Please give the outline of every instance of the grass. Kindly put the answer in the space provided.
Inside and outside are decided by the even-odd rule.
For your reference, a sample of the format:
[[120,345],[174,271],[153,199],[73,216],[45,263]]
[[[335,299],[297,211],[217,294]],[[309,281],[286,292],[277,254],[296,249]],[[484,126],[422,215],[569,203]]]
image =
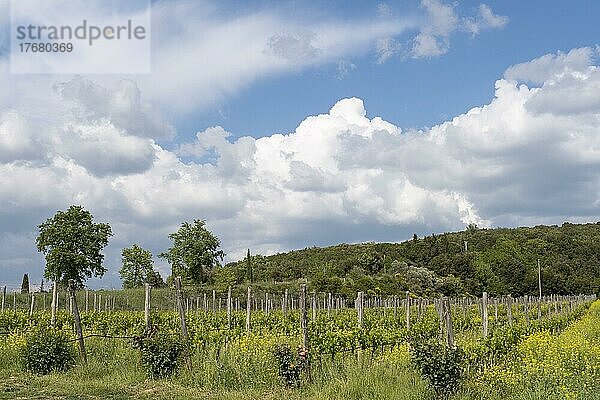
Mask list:
[[[182,367],[174,378],[149,381],[141,364],[139,354],[127,340],[89,338],[86,342],[89,361],[87,365],[78,365],[69,372],[39,376],[23,372],[17,362],[18,358],[17,345],[9,338],[0,339],[0,399],[208,399],[241,400],[252,399],[271,400],[330,399],[334,400],[387,399],[429,400],[434,398],[433,393],[411,364],[407,348],[402,347],[371,355],[366,352],[359,358],[352,354],[325,357],[311,366],[311,383],[306,382],[299,388],[285,389],[278,376],[277,367],[269,353],[272,343],[264,339],[250,343],[232,343],[219,351],[212,347],[194,352],[192,372]],[[518,345],[509,357],[484,370],[481,374],[471,376],[453,399],[458,400],[543,400],[600,400],[600,300],[593,304],[585,315],[558,335],[543,331],[533,334]]]
[[289,399],[429,399],[429,392],[424,381],[415,373],[410,365],[406,348],[359,360],[354,355],[338,356],[333,360],[328,359],[314,365],[312,371],[312,382],[299,388],[287,389],[283,387],[271,359],[257,351],[250,357],[239,356],[237,351],[224,352],[216,363],[213,354],[198,352],[193,357],[194,370],[190,372],[182,368],[177,376],[169,379],[149,380],[140,364],[139,355],[125,341],[90,339],[88,343],[88,365],[78,365],[69,372],[39,376],[21,371],[19,365],[14,362],[18,356],[14,349],[2,352],[0,356],[0,399],[226,399]]

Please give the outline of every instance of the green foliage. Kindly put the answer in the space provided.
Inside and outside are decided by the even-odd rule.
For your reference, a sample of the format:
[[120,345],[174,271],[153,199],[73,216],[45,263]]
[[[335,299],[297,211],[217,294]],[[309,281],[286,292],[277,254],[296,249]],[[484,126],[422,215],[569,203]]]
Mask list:
[[101,277],[106,271],[102,264],[104,257],[101,250],[108,244],[108,240],[112,233],[111,227],[107,224],[101,223],[94,223],[91,213],[80,206],[73,205],[66,211],[60,211],[39,226],[39,234],[36,240],[37,249],[45,255],[46,262],[45,277],[59,282],[66,286],[69,279],[73,279],[77,287],[82,287],[84,281],[93,276]]
[[231,267],[221,266],[217,266],[214,270],[213,276],[215,285],[218,291],[226,291],[229,286],[235,285],[236,281],[236,276],[235,272]]
[[140,350],[142,363],[149,377],[155,379],[168,377],[174,374],[179,366],[183,346],[179,340],[172,336],[153,332],[149,333],[151,334],[141,336],[134,339],[134,347]]
[[252,261],[250,251],[250,249],[247,250],[246,263],[246,276],[250,283],[254,283],[253,268]]
[[119,273],[123,282],[123,288],[134,288],[143,286],[145,282],[158,287],[165,286],[159,273],[153,269],[153,262],[151,252],[142,248],[135,243],[133,246],[122,250],[122,266]]
[[28,274],[24,274],[22,281],[21,289],[21,293],[24,294],[29,293],[29,290],[30,288]]
[[308,353],[302,347],[298,347],[297,351],[293,352],[291,348],[288,344],[277,344],[272,352],[278,366],[278,372],[286,387],[298,386],[300,382],[302,371],[306,369],[308,365]]
[[[578,224],[565,223],[561,226],[543,226],[515,228],[480,229],[472,225],[463,231],[420,237],[400,243],[367,243],[351,245],[343,244],[322,248],[313,247],[268,256],[252,255],[254,282],[293,281],[299,278],[307,278],[316,289],[345,295],[349,299],[354,297],[357,291],[367,292],[379,287],[382,294],[401,295],[406,289],[418,294],[473,295],[480,296],[484,290],[493,295],[512,294],[513,296],[537,293],[537,259],[540,258],[543,289],[544,293],[566,294],[579,293],[600,293],[600,223]],[[232,264],[234,270],[247,270],[247,259]],[[468,241],[468,252],[463,244]]]
[[171,264],[173,276],[182,276],[186,281],[196,283],[206,283],[209,276],[209,272],[223,260],[225,254],[219,249],[220,243],[219,239],[210,232],[205,226],[205,221],[200,220],[196,220],[191,224],[187,222],[182,224],[178,231],[169,235],[169,237],[173,242],[172,246],[165,252],[160,254],[160,257],[164,258]]
[[412,340],[411,347],[411,358],[422,374],[428,381],[439,399],[447,399],[458,390],[460,384],[463,377],[463,355],[461,350],[457,348],[453,348],[441,343],[435,339],[423,339]]
[[34,373],[44,375],[54,371],[65,371],[71,368],[75,361],[74,347],[69,343],[67,336],[63,332],[44,327],[40,327],[31,331],[26,335],[24,344],[20,350],[20,359],[22,367],[26,370]]

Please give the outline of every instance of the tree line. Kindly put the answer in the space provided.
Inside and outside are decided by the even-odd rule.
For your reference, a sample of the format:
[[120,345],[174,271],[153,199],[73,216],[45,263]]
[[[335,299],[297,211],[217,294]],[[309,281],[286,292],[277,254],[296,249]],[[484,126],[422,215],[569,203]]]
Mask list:
[[[565,223],[561,225],[512,228],[481,229],[471,224],[464,231],[419,237],[415,234],[411,240],[395,243],[342,244],[323,248],[312,247],[268,256],[247,254],[244,259],[223,265],[224,253],[220,248],[220,240],[208,230],[204,220],[182,223],[177,231],[168,235],[172,246],[158,255],[171,265],[171,274],[165,282],[155,269],[151,252],[136,244],[122,250],[120,273],[124,288],[139,287],[146,283],[156,286],[170,284],[173,276],[181,276],[186,284],[199,284],[223,289],[235,285],[260,284],[267,290],[278,291],[276,286],[303,278],[308,280],[312,290],[335,293],[350,298],[360,291],[376,295],[402,294],[407,290],[420,295],[478,295],[482,293],[522,295],[536,293],[540,273],[545,293],[564,294],[598,293],[600,286],[600,223],[578,224]],[[110,224],[94,222],[91,213],[80,206],[71,206],[67,211],[60,211],[40,225],[36,245],[46,258],[45,278],[64,284],[71,278],[80,288],[90,276],[100,277],[106,272],[102,252],[112,234]]]
[[[74,205],[65,211],[59,211],[53,216],[38,226],[39,232],[36,241],[37,250],[44,254],[46,263],[44,274],[45,278],[66,286],[69,280],[73,280],[76,287],[82,287],[87,279],[93,277],[102,277],[107,270],[103,264],[104,258],[102,251],[108,244],[109,238],[113,235],[111,226],[106,223],[94,223],[92,214],[81,206]],[[220,249],[220,240],[207,229],[203,220],[196,220],[192,223],[184,222],[177,231],[169,235],[173,245],[158,256],[166,259],[172,267],[172,276],[183,276],[188,283],[204,283],[208,281],[210,271],[223,260],[224,254]],[[124,288],[134,288],[148,283],[156,287],[165,286],[165,282],[153,265],[152,253],[137,244],[122,249],[120,274]]]

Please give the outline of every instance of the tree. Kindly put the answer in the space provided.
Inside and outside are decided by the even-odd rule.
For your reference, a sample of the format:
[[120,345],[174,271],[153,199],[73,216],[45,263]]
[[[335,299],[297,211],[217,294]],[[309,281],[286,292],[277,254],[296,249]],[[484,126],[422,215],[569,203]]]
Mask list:
[[247,276],[251,284],[252,282],[253,284],[253,270],[251,257],[250,253],[250,249],[247,250],[246,266],[247,272]]
[[158,255],[170,262],[173,276],[181,276],[189,282],[198,283],[204,283],[208,281],[209,272],[223,260],[225,254],[219,249],[220,243],[219,239],[208,230],[205,226],[205,221],[201,220],[195,220],[192,224],[185,222],[181,225],[178,231],[169,235],[169,237],[173,242],[172,246],[165,252]]
[[166,284],[162,277],[158,271],[154,270],[150,276],[148,276],[148,283],[152,286],[156,288],[161,288],[166,287]]
[[29,281],[28,274],[24,274],[22,281],[21,289],[21,293],[24,294],[29,293]]
[[214,283],[218,290],[224,291],[228,289],[228,287],[235,285],[236,281],[235,271],[230,267],[224,266],[220,266],[214,269]]
[[152,256],[151,252],[142,248],[139,245],[135,244],[131,247],[122,249],[122,265],[119,272],[124,288],[131,288],[140,287],[147,283],[151,284],[153,286],[161,286],[162,279],[158,273],[154,271]]
[[60,211],[39,226],[39,234],[36,240],[37,249],[45,255],[46,263],[44,276],[66,286],[69,279],[74,279],[76,287],[82,287],[85,280],[93,276],[100,277],[107,271],[102,264],[104,257],[102,250],[108,244],[108,240],[112,233],[110,225],[103,223],[94,223],[92,214],[81,206],[71,205],[67,211]]

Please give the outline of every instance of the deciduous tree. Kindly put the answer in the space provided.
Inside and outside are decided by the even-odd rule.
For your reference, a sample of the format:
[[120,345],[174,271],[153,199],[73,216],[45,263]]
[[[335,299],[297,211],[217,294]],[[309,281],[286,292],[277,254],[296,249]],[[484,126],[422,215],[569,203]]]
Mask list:
[[93,276],[100,277],[107,271],[103,264],[104,256],[101,252],[107,244],[112,232],[110,225],[103,223],[94,223],[92,214],[81,206],[71,205],[67,211],[60,211],[39,226],[39,234],[36,240],[37,249],[45,255],[46,264],[44,276],[48,279],[52,279],[66,286],[69,279],[73,279],[77,287],[82,287],[85,280]]
[[201,220],[196,220],[192,223],[185,222],[181,225],[178,231],[169,235],[169,237],[173,242],[172,246],[165,252],[160,254],[160,257],[164,258],[171,264],[173,276],[181,276],[189,282],[198,283],[204,283],[208,281],[209,272],[223,260],[224,256],[223,251],[219,250],[220,240],[205,227],[205,221]]
[[122,265],[119,272],[124,288],[131,288],[140,287],[147,283],[151,284],[153,286],[161,286],[160,283],[162,279],[154,270],[152,256],[151,252],[142,248],[139,245],[135,244],[131,247],[122,249]]

